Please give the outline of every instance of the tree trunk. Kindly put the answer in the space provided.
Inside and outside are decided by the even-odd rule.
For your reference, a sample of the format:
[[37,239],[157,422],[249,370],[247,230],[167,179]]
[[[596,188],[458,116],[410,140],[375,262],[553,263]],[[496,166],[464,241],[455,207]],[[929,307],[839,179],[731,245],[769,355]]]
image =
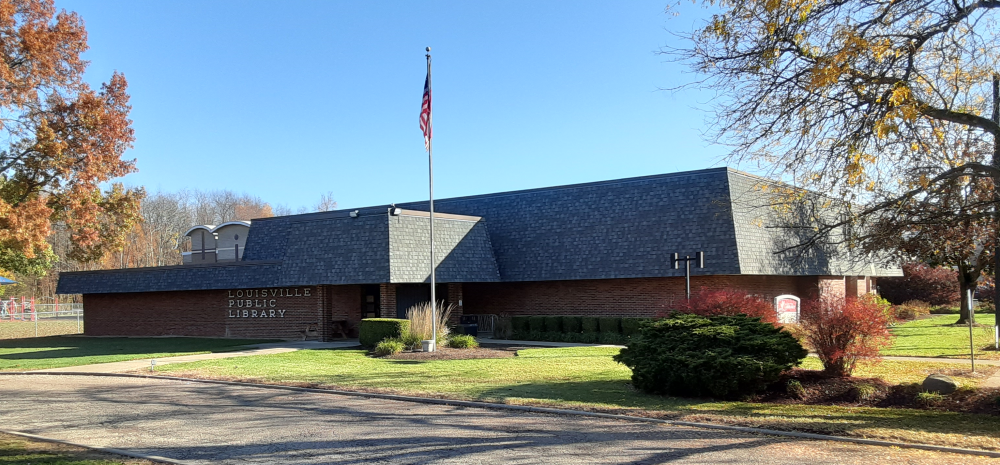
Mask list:
[[967,265],[959,265],[958,276],[960,286],[961,298],[961,305],[959,315],[959,319],[955,324],[967,325],[971,317],[974,320],[974,315],[970,315],[969,308],[970,308],[969,295],[969,290],[975,291],[981,271],[970,270]]

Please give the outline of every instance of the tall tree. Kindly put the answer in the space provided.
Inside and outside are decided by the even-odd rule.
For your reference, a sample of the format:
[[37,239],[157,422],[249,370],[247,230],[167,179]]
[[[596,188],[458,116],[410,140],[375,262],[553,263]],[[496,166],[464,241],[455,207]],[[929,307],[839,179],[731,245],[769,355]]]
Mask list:
[[[940,0],[725,0],[711,3],[722,10],[705,25],[688,36],[690,48],[669,50],[705,77],[696,84],[719,92],[714,102],[715,139],[732,147],[731,160],[756,163],[797,187],[809,188],[843,202],[843,215],[806,218],[815,232],[798,246],[807,247],[834,238],[871,251],[885,247],[871,228],[882,227],[882,233],[905,234],[912,226],[946,225],[996,214],[1000,193],[992,187],[1000,184],[1000,83],[997,79],[998,59],[996,14],[1000,1]],[[990,193],[959,209],[950,209],[957,183],[987,188]],[[908,211],[909,223],[883,220],[899,211]],[[969,145],[968,150],[941,150],[963,141]],[[1000,222],[992,221],[994,239]]]
[[88,63],[79,56],[87,49],[87,35],[82,19],[74,13],[57,12],[51,0],[0,0],[0,147],[0,268],[13,271],[38,273],[46,270],[54,258],[48,238],[54,221],[64,223],[69,230],[70,245],[69,256],[78,260],[93,260],[123,245],[126,233],[138,219],[138,206],[143,194],[142,189],[126,189],[120,184],[112,184],[104,191],[100,186],[135,170],[134,160],[123,160],[122,156],[134,141],[126,79],[118,72],[96,92],[81,79]]

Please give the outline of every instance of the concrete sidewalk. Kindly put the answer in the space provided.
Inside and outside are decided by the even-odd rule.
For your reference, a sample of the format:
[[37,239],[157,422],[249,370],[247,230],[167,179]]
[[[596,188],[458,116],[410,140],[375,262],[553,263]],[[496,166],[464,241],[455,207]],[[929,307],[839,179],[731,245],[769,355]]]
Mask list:
[[[358,341],[356,339],[334,342],[304,341],[297,341],[257,344],[248,346],[244,349],[230,352],[224,352],[178,356],[174,357],[156,358],[156,365],[160,366],[170,364],[248,356],[274,354],[290,352],[306,349],[333,349],[354,347],[359,345]],[[135,360],[58,368],[39,370],[33,371],[42,373],[49,372],[105,373],[120,373],[146,369],[148,370],[153,359],[146,358]]]

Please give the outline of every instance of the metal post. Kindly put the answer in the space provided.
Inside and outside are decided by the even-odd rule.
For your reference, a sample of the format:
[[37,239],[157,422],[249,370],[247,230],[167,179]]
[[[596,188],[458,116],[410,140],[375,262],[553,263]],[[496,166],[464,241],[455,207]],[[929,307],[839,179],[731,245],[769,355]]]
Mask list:
[[[430,351],[436,351],[437,333],[436,285],[436,273],[434,231],[434,212],[433,189],[433,173],[432,142],[432,138],[428,140],[429,184],[429,210],[430,232],[430,284],[431,288],[430,293],[432,312],[432,334],[431,338],[433,342],[430,346]],[[428,91],[430,93],[431,65],[430,46],[426,48]],[[433,114],[432,110],[428,116],[428,126],[432,128],[432,120]]]
[[972,371],[974,373],[976,372],[975,363],[975,355],[973,325],[973,320],[971,316],[974,310],[972,303],[972,289],[967,289],[968,304],[968,308],[970,315],[968,322],[969,326],[970,342],[970,352]]
[[81,324],[81,316],[82,310],[76,312],[77,321],[78,325],[78,334],[81,333],[82,333]]
[[691,260],[690,256],[685,256],[686,274],[686,297],[689,302],[691,295],[690,281],[691,271],[690,264]]

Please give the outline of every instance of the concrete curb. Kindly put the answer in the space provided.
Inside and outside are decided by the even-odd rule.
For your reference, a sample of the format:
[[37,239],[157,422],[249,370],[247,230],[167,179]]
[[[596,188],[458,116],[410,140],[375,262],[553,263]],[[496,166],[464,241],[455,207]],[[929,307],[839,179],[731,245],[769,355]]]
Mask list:
[[226,385],[325,394],[329,394],[441,405],[562,415],[567,415],[650,423],[706,429],[806,439],[821,440],[888,447],[892,447],[1000,458],[1000,452],[953,447],[836,436],[759,428],[648,418],[635,416],[566,409],[500,404],[484,402],[429,398],[398,395],[287,386],[229,381],[153,375],[113,373],[80,373],[64,372],[52,373],[30,372],[1,372],[0,376],[35,375],[127,377],[193,382],[208,384]]
[[14,431],[0,430],[0,432],[8,434],[46,442],[61,444],[120,455],[130,457],[165,463],[183,465],[194,465],[194,462],[183,461],[157,456],[148,455],[124,450],[92,446],[26,433]]

